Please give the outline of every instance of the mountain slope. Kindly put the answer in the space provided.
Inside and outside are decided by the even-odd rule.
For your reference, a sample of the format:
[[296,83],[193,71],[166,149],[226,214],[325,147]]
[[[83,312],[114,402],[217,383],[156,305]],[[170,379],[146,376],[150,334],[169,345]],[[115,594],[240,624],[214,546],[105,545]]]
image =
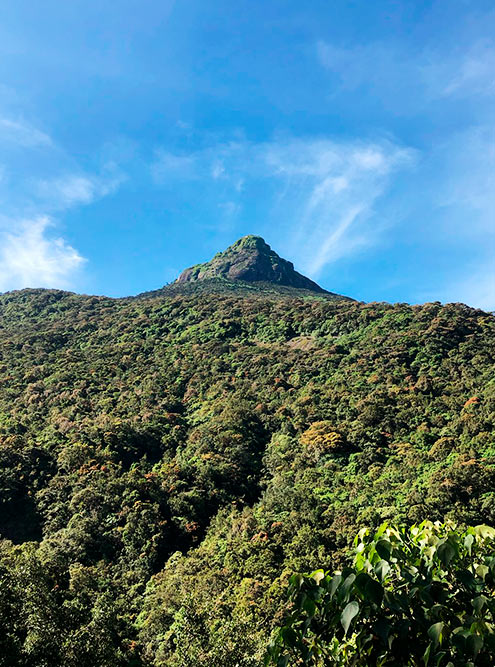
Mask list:
[[257,291],[162,293],[152,298],[112,299],[45,290],[27,290],[0,296],[0,532],[6,540],[0,543],[0,643],[3,655],[14,655],[9,664],[63,666],[123,665],[258,667],[272,626],[282,614],[286,573],[342,563],[351,536],[363,525],[377,525],[384,517],[399,522],[449,518],[472,523],[495,523],[494,371],[495,321],[492,315],[459,304],[411,306],[333,301],[316,292],[273,293]]
[[222,278],[234,281],[273,283],[280,285],[322,293],[326,292],[313,281],[296,271],[292,263],[280,257],[261,237],[250,235],[241,238],[224,251],[217,253],[209,262],[191,267],[182,272],[176,282],[179,284],[216,278]]

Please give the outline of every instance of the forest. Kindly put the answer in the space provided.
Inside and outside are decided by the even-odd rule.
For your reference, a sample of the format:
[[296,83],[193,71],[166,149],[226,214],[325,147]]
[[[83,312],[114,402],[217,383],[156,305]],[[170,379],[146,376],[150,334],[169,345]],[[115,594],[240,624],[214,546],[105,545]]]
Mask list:
[[[345,635],[364,598],[380,603],[406,569],[393,553],[410,554],[418,568],[427,542],[441,544],[433,574],[448,587],[450,581],[441,566],[459,562],[456,572],[472,572],[464,561],[478,548],[484,571],[455,576],[476,593],[474,608],[487,614],[478,627],[470,621],[469,662],[443,651],[434,660],[409,664],[490,665],[494,654],[476,638],[493,632],[494,555],[489,527],[495,527],[495,317],[466,305],[361,303],[297,289],[213,280],[171,287],[126,299],[85,296],[54,290],[24,290],[0,295],[0,667],[253,667],[302,664],[304,650],[308,664],[407,664],[398,662],[351,662],[349,657],[318,653],[318,646],[333,646],[331,637],[323,637],[318,615],[340,614],[346,604]],[[332,573],[358,567],[355,592],[349,585],[335,609],[321,601],[342,583]],[[441,645],[441,621],[430,634],[434,646]],[[368,580],[371,569],[380,574],[381,593]],[[309,656],[307,634],[318,638]],[[431,531],[420,545],[418,531]],[[364,633],[353,635],[366,646]]]

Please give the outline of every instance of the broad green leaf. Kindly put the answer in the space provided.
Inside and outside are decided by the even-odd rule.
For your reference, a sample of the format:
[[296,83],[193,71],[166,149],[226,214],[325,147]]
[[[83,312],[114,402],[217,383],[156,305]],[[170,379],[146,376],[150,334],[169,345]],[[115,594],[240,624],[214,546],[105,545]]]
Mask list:
[[334,575],[334,576],[331,581],[329,592],[330,596],[330,599],[332,599],[336,591],[342,582],[342,575]]
[[342,613],[340,620],[345,633],[346,635],[350,625],[352,621],[359,612],[359,605],[356,601],[352,601],[347,604]]
[[340,594],[343,598],[347,597],[348,594],[351,588],[354,583],[356,578],[356,574],[351,574],[346,577],[346,578],[342,584],[340,592]]
[[472,588],[476,585],[476,581],[473,573],[466,569],[462,569],[455,573],[456,578],[467,588]]
[[467,639],[467,646],[470,652],[476,658],[483,646],[483,639],[480,635],[474,634],[470,634]]
[[378,554],[382,559],[386,559],[390,558],[390,556],[392,549],[392,545],[387,539],[381,539],[376,542],[375,547]]
[[374,631],[377,636],[381,639],[384,644],[386,644],[392,627],[390,622],[386,618],[380,617],[374,625]]
[[364,572],[361,572],[356,576],[355,585],[358,590],[364,599],[371,601],[380,606],[384,592],[381,584]]
[[480,595],[478,596],[472,600],[472,605],[476,612],[478,615],[487,601],[487,599],[484,595]]
[[311,598],[307,597],[304,601],[302,605],[303,608],[310,617],[314,616],[316,609],[316,605],[314,601]]
[[445,567],[449,567],[448,566],[456,554],[456,549],[448,540],[440,545],[437,549],[437,554],[440,560]]
[[489,571],[489,569],[486,565],[480,564],[482,565],[477,566],[475,571],[477,575],[478,576],[483,580],[485,580],[485,578]]
[[302,575],[298,573],[296,573],[289,578],[289,583],[292,587],[296,588],[300,587],[304,579]]
[[382,603],[384,592],[383,588],[379,582],[371,578],[370,577],[366,584],[365,589],[365,594],[368,599],[378,606]]
[[475,540],[474,535],[470,534],[469,534],[465,536],[464,544],[467,549],[468,549],[468,553],[471,554],[472,546]]
[[281,630],[281,635],[284,641],[285,645],[292,648],[296,646],[298,642],[297,634],[292,627],[286,627]]
[[387,561],[382,559],[375,565],[374,570],[379,579],[383,582],[390,570],[390,566],[388,562]]
[[444,622],[439,622],[432,625],[428,630],[428,635],[434,643],[435,647],[442,643],[442,635],[444,626]]
[[474,528],[475,531],[480,537],[484,539],[484,538],[495,539],[495,528],[485,525],[479,525]]

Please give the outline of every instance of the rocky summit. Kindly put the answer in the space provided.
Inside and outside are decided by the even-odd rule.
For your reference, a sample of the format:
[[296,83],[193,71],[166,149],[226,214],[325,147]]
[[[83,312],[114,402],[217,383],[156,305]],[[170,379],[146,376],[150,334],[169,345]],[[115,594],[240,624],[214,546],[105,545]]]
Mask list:
[[295,270],[293,263],[280,257],[260,236],[248,235],[240,239],[223,251],[218,253],[208,262],[196,265],[184,270],[175,283],[185,283],[216,278],[223,278],[234,281],[257,282],[265,282],[323,293],[327,292],[313,281]]

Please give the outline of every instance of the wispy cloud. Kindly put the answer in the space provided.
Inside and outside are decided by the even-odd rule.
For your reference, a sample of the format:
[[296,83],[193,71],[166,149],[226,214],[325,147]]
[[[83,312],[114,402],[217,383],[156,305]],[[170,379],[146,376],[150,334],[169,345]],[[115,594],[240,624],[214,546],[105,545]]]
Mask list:
[[63,177],[58,177],[52,180],[42,180],[37,183],[37,192],[43,200],[50,200],[54,203],[56,207],[65,208],[80,204],[87,204],[93,201],[97,186],[94,180],[84,176],[78,175],[67,175]]
[[412,165],[417,157],[415,151],[398,146],[389,141],[373,142],[339,142],[319,139],[315,140],[297,140],[267,145],[261,149],[261,154],[280,182],[282,195],[276,207],[277,216],[286,215],[291,222],[288,240],[288,249],[297,258],[301,269],[316,277],[327,264],[373,242],[379,231],[378,223],[372,224],[373,208],[378,199],[388,187],[393,174]]
[[333,76],[332,94],[344,93],[358,89],[368,87],[387,109],[400,109],[410,113],[414,110],[423,109],[432,101],[442,98],[454,97],[495,96],[495,42],[491,40],[478,41],[465,47],[455,46],[448,50],[425,46],[421,51],[411,51],[404,43],[384,42],[371,42],[347,48],[320,39],[316,44],[317,61]]
[[18,289],[26,287],[53,287],[64,288],[70,286],[74,273],[79,270],[85,261],[78,252],[61,238],[50,236],[50,230],[53,226],[53,222],[47,217],[41,217],[31,220],[23,220],[18,223],[14,231],[8,232],[0,232],[0,290]]
[[[165,184],[190,179],[197,180],[206,191],[202,201],[215,201],[217,206],[229,220],[241,215],[246,198],[258,197],[263,204],[265,230],[274,226],[284,235],[279,247],[295,259],[301,269],[315,277],[329,263],[373,241],[379,231],[379,225],[370,223],[375,203],[387,188],[394,173],[411,166],[416,158],[416,152],[387,140],[371,142],[344,141],[316,138],[296,139],[291,137],[262,143],[251,143],[247,141],[221,142],[206,149],[184,155],[159,154],[158,160],[152,167],[152,174]],[[258,230],[261,222],[256,221]]]
[[80,167],[75,160],[46,133],[24,121],[0,116],[0,144],[2,148],[2,164],[0,168],[0,196],[2,200],[2,209],[0,213],[0,290],[20,288],[28,286],[69,287],[83,265],[85,261],[77,250],[55,233],[57,219],[51,216],[62,213],[77,206],[87,205],[115,191],[125,178],[114,162],[107,162],[94,174]]
[[[494,308],[495,202],[495,128],[493,121],[495,94],[495,39],[479,35],[491,34],[477,23],[474,39],[467,28],[454,39],[441,43],[424,42],[419,50],[406,41],[368,42],[347,48],[325,41],[316,44],[317,59],[328,73],[328,94],[347,99],[351,92],[364,96],[364,102],[379,103],[381,111],[385,110],[393,121],[400,116],[415,116],[415,126],[420,127],[421,168],[412,176],[402,204],[407,226],[394,240],[422,250],[431,263],[430,283],[434,275],[434,285],[421,285],[422,276],[416,276],[410,290],[429,298],[452,301],[463,300],[470,304]],[[435,268],[435,251],[441,266],[441,270]],[[487,18],[487,26],[493,21],[493,15]],[[445,259],[450,256],[454,259],[450,264]]]
[[28,123],[18,120],[14,120],[10,118],[0,117],[0,142],[9,142],[25,148],[42,147],[51,146],[53,142],[50,136]]
[[495,94],[495,43],[485,40],[472,44],[468,50],[453,54],[446,62],[442,62],[439,58],[435,59],[428,65],[423,65],[423,71],[430,86],[436,90],[438,95],[453,96],[461,96],[465,94],[480,96],[489,96]]
[[125,179],[124,175],[114,166],[110,165],[102,174],[89,176],[85,174],[77,173],[73,174],[69,173],[49,179],[42,179],[33,184],[34,195],[45,205],[54,210],[64,210],[79,205],[87,205],[98,199],[115,192]]

